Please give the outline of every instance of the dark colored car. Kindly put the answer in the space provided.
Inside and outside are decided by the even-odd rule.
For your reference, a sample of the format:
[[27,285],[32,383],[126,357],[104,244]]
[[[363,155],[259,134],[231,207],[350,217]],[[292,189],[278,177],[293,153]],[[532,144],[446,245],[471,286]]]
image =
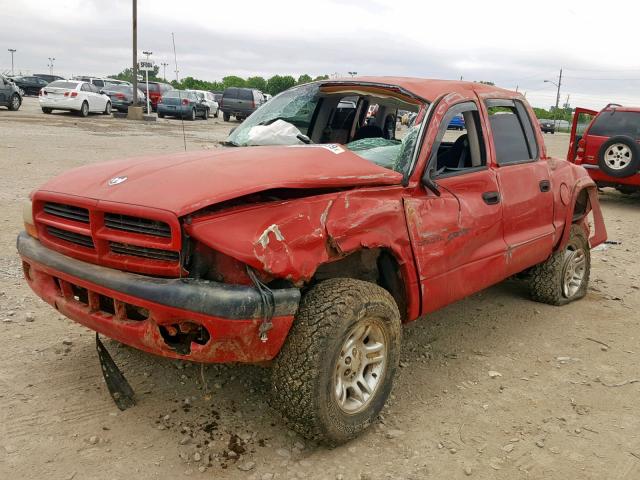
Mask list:
[[165,93],[173,90],[172,86],[168,84],[160,82],[148,82],[148,92],[147,89],[146,82],[139,82],[138,85],[149,98],[153,111],[156,111],[159,102],[162,97]]
[[213,91],[210,93],[213,93],[214,97],[214,100],[219,104],[217,105],[221,105],[222,101],[223,93],[221,92],[217,92]]
[[[108,85],[100,92],[109,96],[111,100],[112,108],[118,111],[127,112],[129,107],[133,105],[133,87],[122,85]],[[146,98],[143,92],[138,88],[137,106],[143,107],[146,111]]]
[[22,101],[22,97],[19,89],[12,81],[0,74],[0,106],[6,106],[10,110],[15,111],[19,109],[21,105]]
[[41,89],[46,86],[49,82],[41,78],[34,76],[24,76],[20,77],[15,77],[14,82],[17,86],[23,90],[25,95],[38,95]]
[[46,82],[50,83],[57,80],[65,80],[65,78],[60,76],[48,74],[34,74],[34,76],[42,79],[48,81]]
[[549,133],[554,134],[555,132],[555,123],[554,121],[541,119],[540,121],[539,119],[539,124],[542,132],[545,133]]
[[167,92],[161,97],[160,101],[157,105],[158,118],[163,118],[166,116],[179,117],[194,120],[199,117],[207,121],[209,114],[209,109],[205,101],[198,96],[195,92],[178,90],[172,90]]
[[586,168],[594,181],[601,187],[612,187],[625,194],[631,194],[640,190],[640,107],[625,107],[615,104],[609,104],[599,112],[582,108],[576,108],[574,116],[567,159]]
[[226,89],[219,104],[222,112],[224,121],[229,121],[231,116],[234,116],[237,120],[242,121],[250,115],[265,102],[264,96],[260,91],[253,89],[232,87]]

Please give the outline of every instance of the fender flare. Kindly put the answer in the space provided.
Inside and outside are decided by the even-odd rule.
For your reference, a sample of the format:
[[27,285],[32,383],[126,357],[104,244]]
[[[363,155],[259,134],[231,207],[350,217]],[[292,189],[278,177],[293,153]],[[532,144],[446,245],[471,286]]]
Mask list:
[[[580,177],[576,182],[573,188],[571,198],[564,222],[564,227],[562,235],[556,247],[556,251],[562,249],[568,243],[571,227],[574,222],[573,218],[577,199],[579,195],[583,190],[587,190],[589,203],[587,210],[587,215],[591,210],[594,220],[593,230],[589,239],[590,248],[593,248],[603,243],[607,238],[607,234],[599,201],[597,187],[594,181],[589,177]],[[586,229],[589,230],[588,224]]]

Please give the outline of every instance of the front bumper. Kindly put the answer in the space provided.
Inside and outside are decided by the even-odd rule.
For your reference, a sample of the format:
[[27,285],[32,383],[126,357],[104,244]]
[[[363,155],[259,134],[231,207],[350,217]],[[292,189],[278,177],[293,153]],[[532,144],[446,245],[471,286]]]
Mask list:
[[[141,350],[163,356],[208,363],[235,362],[258,362],[271,360],[276,356],[285,340],[298,307],[301,292],[294,288],[273,290],[275,305],[273,324],[266,342],[259,341],[259,328],[262,318],[262,306],[260,294],[252,287],[229,285],[204,280],[186,279],[163,279],[130,273],[82,262],[46,248],[37,240],[23,232],[18,236],[17,247],[22,259],[27,282],[35,293],[65,316],[99,333]],[[206,334],[195,340],[193,334],[206,330]]]

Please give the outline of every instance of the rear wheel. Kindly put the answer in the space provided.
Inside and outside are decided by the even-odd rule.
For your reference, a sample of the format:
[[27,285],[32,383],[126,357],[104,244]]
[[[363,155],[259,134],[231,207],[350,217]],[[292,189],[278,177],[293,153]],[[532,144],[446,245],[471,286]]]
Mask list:
[[195,121],[196,117],[196,109],[194,108],[192,108],[189,118],[189,120],[194,121]]
[[52,109],[50,108],[43,107],[42,110],[42,112],[46,114],[50,114],[52,113]]
[[205,120],[208,120],[209,116],[209,112],[210,112],[209,108],[206,108],[205,110],[202,118]]
[[214,118],[218,118],[219,114],[219,109],[216,109],[215,113],[214,114]]
[[225,122],[229,122],[230,120],[230,114],[226,112],[223,112],[223,119]]
[[640,168],[640,149],[635,141],[629,137],[620,135],[611,138],[603,143],[598,153],[598,162],[600,169],[609,175],[617,178],[626,177],[635,174]]
[[165,114],[163,113],[158,113],[158,117],[161,118],[165,118]]
[[530,290],[533,300],[554,305],[563,305],[585,296],[588,285],[590,273],[590,251],[587,236],[583,228],[575,224],[571,228],[569,239],[566,246],[561,250],[556,252],[544,262],[532,268],[530,279]]
[[401,339],[401,321],[396,303],[387,291],[371,283],[352,279],[343,278],[327,280],[313,287],[303,298],[293,326],[273,368],[272,399],[274,407],[280,410],[293,429],[307,438],[330,444],[343,443],[353,438],[374,422],[389,396],[399,360]]
[[89,106],[87,102],[85,102],[87,101],[83,102],[81,108],[78,113],[81,117],[87,117],[89,113]]
[[17,111],[20,108],[21,104],[21,99],[19,95],[14,93],[11,98],[8,106],[9,110],[13,111]]
[[637,192],[640,191],[640,187],[635,187],[623,185],[619,185],[615,187],[619,192],[625,195],[632,195]]

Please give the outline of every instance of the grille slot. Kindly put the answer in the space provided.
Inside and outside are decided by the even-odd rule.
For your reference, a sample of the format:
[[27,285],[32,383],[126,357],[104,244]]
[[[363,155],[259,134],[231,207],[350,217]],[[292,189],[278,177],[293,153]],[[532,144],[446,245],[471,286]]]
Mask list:
[[92,238],[88,236],[56,228],[57,227],[47,226],[46,231],[47,229],[48,234],[65,241],[93,249],[94,245]]
[[51,202],[46,202],[43,208],[44,212],[50,215],[88,224],[89,222],[89,211],[84,208],[68,205]]
[[121,243],[119,242],[109,242],[110,249],[114,253],[134,256],[151,259],[172,262],[177,262],[179,259],[179,252],[166,250],[156,249]]
[[104,218],[105,226],[112,229],[120,230],[142,234],[170,238],[171,236],[171,229],[169,225],[163,222],[154,220],[118,214],[106,213]]

